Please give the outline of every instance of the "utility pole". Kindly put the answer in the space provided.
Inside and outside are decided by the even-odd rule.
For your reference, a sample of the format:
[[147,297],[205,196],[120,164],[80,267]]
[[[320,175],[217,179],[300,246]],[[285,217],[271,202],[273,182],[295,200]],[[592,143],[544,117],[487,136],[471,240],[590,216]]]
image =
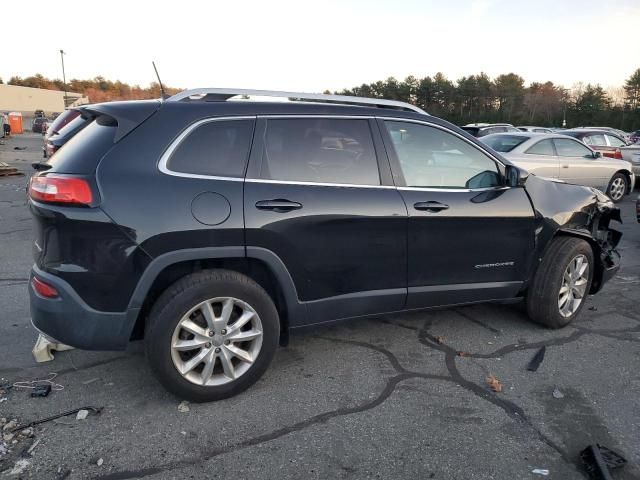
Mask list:
[[64,63],[64,58],[65,52],[61,49],[60,51],[62,67],[63,79],[64,100],[64,107],[66,110],[67,104],[67,92],[66,79]]

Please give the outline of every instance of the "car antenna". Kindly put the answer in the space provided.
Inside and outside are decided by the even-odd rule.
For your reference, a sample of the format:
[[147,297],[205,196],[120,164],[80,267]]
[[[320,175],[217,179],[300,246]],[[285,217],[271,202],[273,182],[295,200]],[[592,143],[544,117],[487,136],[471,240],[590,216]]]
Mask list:
[[154,61],[152,61],[152,63],[155,73],[157,77],[158,81],[160,87],[162,100],[166,99],[168,97],[165,92],[164,87],[159,76],[158,71],[157,69]]

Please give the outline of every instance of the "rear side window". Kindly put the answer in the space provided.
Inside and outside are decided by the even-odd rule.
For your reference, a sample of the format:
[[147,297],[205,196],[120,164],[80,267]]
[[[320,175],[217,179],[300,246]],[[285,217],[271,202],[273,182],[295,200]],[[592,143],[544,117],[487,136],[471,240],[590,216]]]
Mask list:
[[167,163],[168,170],[175,172],[198,175],[232,177],[243,177],[252,140],[254,120],[243,119],[233,120],[209,121],[198,126],[193,130],[181,141],[171,155]]
[[380,180],[376,156],[368,120],[351,119],[300,118],[296,119],[268,119],[260,176],[264,179],[321,183],[367,185],[380,185]]
[[[92,173],[101,159],[113,145],[117,126],[115,122],[108,117],[98,117],[83,128],[58,150],[47,162],[53,167],[48,171],[63,173],[86,174]],[[80,116],[73,121],[62,130],[71,127],[75,120],[83,121]]]
[[509,152],[516,148],[516,147],[529,139],[531,137],[520,135],[512,135],[504,134],[502,135],[488,136],[483,138],[482,141],[493,149],[499,152]]
[[550,139],[540,141],[529,148],[525,153],[528,154],[538,155],[553,156],[555,155],[555,153],[551,139]]
[[609,144],[614,147],[619,147],[627,145],[623,141],[616,137],[612,135],[607,134],[606,136],[609,141]]
[[597,146],[606,146],[606,143],[604,134],[593,134],[591,135],[587,135],[583,138],[583,142],[588,145]]

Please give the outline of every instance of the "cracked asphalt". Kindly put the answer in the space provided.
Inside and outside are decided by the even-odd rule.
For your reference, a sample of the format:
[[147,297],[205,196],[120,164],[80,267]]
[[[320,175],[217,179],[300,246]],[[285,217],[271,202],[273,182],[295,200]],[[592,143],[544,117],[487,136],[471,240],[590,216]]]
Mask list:
[[[37,426],[34,438],[21,438],[0,460],[0,476],[9,478],[68,479],[275,478],[350,478],[518,479],[539,478],[532,469],[549,469],[549,479],[586,479],[577,454],[589,444],[599,443],[623,453],[630,464],[612,474],[615,479],[640,479],[640,253],[640,225],[635,222],[632,195],[621,205],[623,217],[621,251],[624,267],[600,294],[589,298],[579,322],[556,332],[529,323],[517,305],[486,304],[356,320],[293,333],[289,347],[279,349],[271,368],[253,388],[234,398],[210,404],[191,404],[187,413],[177,411],[180,400],[165,392],[150,374],[140,343],[132,343],[127,352],[60,351],[53,362],[36,365],[30,353],[37,336],[30,324],[27,285],[31,256],[31,222],[23,192],[32,161],[39,160],[41,137],[29,134],[8,140],[0,149],[0,160],[19,167],[27,176],[0,178],[0,383],[39,379],[54,371],[63,389],[43,398],[31,398],[28,391],[12,388],[0,405],[0,417],[28,422],[86,405],[104,407],[102,413],[83,420],[67,417]],[[537,372],[527,371],[526,366],[542,345],[547,353]],[[500,394],[490,390],[485,380],[493,374],[504,386]],[[22,473],[9,474],[21,458]],[[22,453],[39,440],[31,454]],[[552,393],[557,388],[563,396],[556,399]]]

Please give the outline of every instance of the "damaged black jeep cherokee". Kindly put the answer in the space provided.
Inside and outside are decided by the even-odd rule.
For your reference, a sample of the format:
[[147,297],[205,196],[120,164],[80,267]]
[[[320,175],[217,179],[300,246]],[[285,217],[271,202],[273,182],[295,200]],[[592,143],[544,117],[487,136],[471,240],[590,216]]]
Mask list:
[[[383,100],[294,93],[205,89],[183,92],[167,100],[119,102],[89,106],[85,110],[91,122],[49,160],[50,169],[36,173],[29,186],[30,207],[36,221],[35,260],[29,288],[33,325],[44,335],[78,348],[99,350],[124,349],[130,340],[144,337],[149,363],[163,386],[183,398],[204,402],[234,395],[252,385],[266,369],[279,342],[286,345],[289,329],[340,319],[408,310],[522,297],[531,320],[552,328],[562,328],[578,315],[588,294],[596,293],[619,268],[619,256],[615,249],[622,234],[608,227],[611,220],[620,221],[619,211],[604,194],[591,188],[549,181],[525,173],[460,129],[407,104]],[[288,98],[281,102],[257,101],[255,95]]]

